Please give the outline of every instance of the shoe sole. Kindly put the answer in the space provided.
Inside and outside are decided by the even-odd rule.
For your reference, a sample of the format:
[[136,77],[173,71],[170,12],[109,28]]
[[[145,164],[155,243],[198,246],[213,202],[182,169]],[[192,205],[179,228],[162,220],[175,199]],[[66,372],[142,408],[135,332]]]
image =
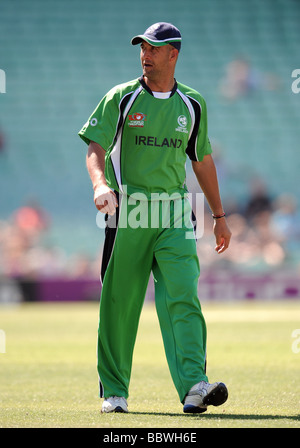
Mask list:
[[203,413],[207,411],[207,408],[190,405],[188,404],[189,405],[184,405],[183,410],[184,413]]
[[219,406],[226,402],[226,401],[228,397],[228,391],[224,383],[219,383],[210,393],[205,396],[203,400],[203,404],[206,406],[211,405],[215,406]]
[[107,411],[103,410],[101,410],[101,413],[128,413],[128,411],[123,409],[121,406],[117,406],[115,409]]

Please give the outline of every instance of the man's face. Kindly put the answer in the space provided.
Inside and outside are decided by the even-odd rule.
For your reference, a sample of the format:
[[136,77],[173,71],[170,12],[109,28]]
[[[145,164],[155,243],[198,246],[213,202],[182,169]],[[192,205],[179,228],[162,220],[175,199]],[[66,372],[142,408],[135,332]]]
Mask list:
[[144,41],[141,44],[141,51],[140,55],[141,63],[143,71],[143,75],[150,79],[156,79],[162,76],[168,76],[169,74],[174,68],[177,56],[177,50],[170,45],[155,47]]

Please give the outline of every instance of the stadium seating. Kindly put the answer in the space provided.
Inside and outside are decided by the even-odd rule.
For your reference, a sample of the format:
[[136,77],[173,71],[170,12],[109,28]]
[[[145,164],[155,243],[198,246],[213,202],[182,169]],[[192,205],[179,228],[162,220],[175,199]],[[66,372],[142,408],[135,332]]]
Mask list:
[[[90,182],[85,169],[85,147],[76,134],[101,98],[113,85],[137,77],[140,73],[137,48],[129,45],[130,38],[154,22],[161,20],[174,22],[181,30],[184,38],[177,70],[177,79],[198,89],[207,101],[209,117],[209,131],[212,141],[217,142],[221,159],[230,175],[224,179],[223,196],[227,199],[234,197],[242,202],[248,193],[248,180],[257,175],[263,178],[271,192],[275,195],[283,191],[299,194],[298,172],[299,156],[297,149],[300,138],[300,96],[291,91],[291,71],[298,68],[300,8],[299,2],[291,0],[242,2],[238,0],[223,0],[152,1],[139,6],[123,0],[104,2],[97,0],[54,0],[47,2],[17,0],[1,4],[0,29],[1,47],[0,68],[5,70],[7,79],[6,94],[0,95],[0,130],[5,134],[6,148],[0,155],[0,180],[1,198],[0,219],[5,218],[29,199],[35,198],[47,209],[56,224],[64,230],[53,235],[55,241],[71,250],[77,228],[79,245],[83,242],[87,234],[98,235],[95,223],[95,210],[92,200]],[[254,92],[235,101],[228,101],[221,96],[219,87],[228,63],[239,56],[244,56],[261,76],[270,73],[279,80],[275,91],[260,87]],[[73,222],[71,235],[67,227]]]

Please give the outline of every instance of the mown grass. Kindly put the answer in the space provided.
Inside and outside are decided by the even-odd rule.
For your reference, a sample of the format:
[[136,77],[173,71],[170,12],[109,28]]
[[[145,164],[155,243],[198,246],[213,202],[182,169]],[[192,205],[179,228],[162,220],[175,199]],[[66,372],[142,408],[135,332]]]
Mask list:
[[98,320],[98,303],[66,304],[23,304],[13,308],[0,307],[0,328],[6,332],[6,353],[0,353],[0,427],[5,428],[294,428],[300,428],[300,354],[292,350],[292,331],[300,327],[300,302],[292,302],[210,303],[206,302],[202,305],[208,328],[208,375],[211,382],[222,380],[228,385],[229,399],[223,406],[216,408],[210,407],[206,413],[197,415],[184,414],[168,370],[154,304],[146,303],[143,310],[135,349],[129,400],[129,414],[100,414],[101,401],[98,397],[98,379],[96,369],[96,339]]

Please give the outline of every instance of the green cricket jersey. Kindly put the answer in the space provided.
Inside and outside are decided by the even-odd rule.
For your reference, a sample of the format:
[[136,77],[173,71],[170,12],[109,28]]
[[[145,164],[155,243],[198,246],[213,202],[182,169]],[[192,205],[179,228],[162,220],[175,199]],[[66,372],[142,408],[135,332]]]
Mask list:
[[186,172],[185,167],[187,156],[194,161],[201,161],[205,155],[212,152],[207,133],[207,114],[205,101],[198,92],[180,83],[176,82],[169,98],[165,99],[156,98],[146,84],[142,78],[116,86],[108,92],[100,102],[87,122],[79,132],[79,136],[88,144],[91,140],[101,145],[106,152],[105,161],[105,174],[109,187],[122,193],[132,194],[137,192],[145,194],[150,200],[152,193],[166,193],[171,194],[175,192],[183,194],[187,191],[185,186]]

